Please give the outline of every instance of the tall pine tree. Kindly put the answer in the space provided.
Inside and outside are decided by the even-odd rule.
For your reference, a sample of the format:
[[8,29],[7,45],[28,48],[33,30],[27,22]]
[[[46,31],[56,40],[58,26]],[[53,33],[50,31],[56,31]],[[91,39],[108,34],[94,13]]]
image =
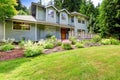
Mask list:
[[100,8],[100,13],[99,22],[101,34],[102,37],[115,37],[120,39],[120,0],[103,0],[103,1]]

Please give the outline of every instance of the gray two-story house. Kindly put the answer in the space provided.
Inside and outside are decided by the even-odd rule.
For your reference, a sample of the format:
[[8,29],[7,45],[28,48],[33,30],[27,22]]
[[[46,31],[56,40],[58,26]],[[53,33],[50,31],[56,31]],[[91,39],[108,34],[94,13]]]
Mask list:
[[30,40],[37,41],[41,39],[45,39],[48,35],[52,35],[56,36],[56,38],[64,40],[64,39],[68,39],[71,36],[76,36],[76,37],[81,33],[86,33],[88,32],[87,27],[87,21],[88,17],[84,15],[77,12],[73,12],[71,13],[69,12],[65,9],[59,10],[55,7],[53,5],[45,6],[41,5],[37,3],[33,3],[32,1],[31,8],[31,15],[17,15],[10,19],[6,19],[6,23],[4,27],[2,22],[0,22],[0,40],[5,39],[12,39],[10,38],[17,40],[15,41],[19,41],[23,38],[27,39],[25,40]]

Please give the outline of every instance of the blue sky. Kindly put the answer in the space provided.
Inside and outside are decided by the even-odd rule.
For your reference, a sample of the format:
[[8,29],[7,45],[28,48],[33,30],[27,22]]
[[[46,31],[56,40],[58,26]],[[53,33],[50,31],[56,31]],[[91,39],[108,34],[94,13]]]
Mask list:
[[[31,5],[31,2],[38,2],[40,0],[21,0],[22,4],[28,7]],[[99,3],[97,2],[101,2],[103,0],[92,0],[95,6]],[[43,2],[43,4],[45,4],[51,0],[42,0]]]

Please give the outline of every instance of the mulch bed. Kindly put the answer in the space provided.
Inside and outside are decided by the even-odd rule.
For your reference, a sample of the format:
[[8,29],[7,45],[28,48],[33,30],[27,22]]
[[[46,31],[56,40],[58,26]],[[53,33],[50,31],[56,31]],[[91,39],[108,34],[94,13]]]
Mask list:
[[[4,52],[1,52],[0,50],[0,61],[8,60],[18,58],[24,57],[24,53],[23,55],[24,51],[23,49],[19,49],[17,46],[16,49]],[[60,46],[59,46],[57,47],[56,47],[52,49],[47,49],[43,50],[43,53],[48,54],[55,52],[60,52],[65,50]],[[75,48],[75,46],[71,46],[73,47],[74,50]]]
[[56,47],[52,49],[47,49],[43,50],[43,53],[48,54],[50,53],[63,51],[65,50],[61,48],[63,47],[59,46],[57,47]]
[[4,52],[0,52],[0,61],[8,60],[22,57],[25,56],[23,54],[23,50],[21,49],[14,49],[16,50],[12,50]]

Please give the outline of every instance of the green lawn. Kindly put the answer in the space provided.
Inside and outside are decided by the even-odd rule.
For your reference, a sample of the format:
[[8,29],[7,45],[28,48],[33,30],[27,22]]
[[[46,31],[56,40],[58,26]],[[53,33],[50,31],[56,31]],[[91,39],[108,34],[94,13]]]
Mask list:
[[0,80],[120,80],[120,46],[116,46],[112,45],[113,46],[106,46],[96,47],[86,48],[74,50],[67,51],[56,53],[51,54],[47,55],[42,55],[37,57],[31,58],[24,58],[12,60],[8,61],[0,62]]

